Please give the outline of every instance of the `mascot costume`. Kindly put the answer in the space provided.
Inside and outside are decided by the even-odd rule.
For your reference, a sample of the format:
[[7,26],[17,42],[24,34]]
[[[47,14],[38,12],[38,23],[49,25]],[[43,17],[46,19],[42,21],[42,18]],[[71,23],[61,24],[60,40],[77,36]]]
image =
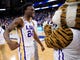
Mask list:
[[[53,22],[53,26],[52,26],[48,24],[47,23],[44,27],[45,37],[45,42],[48,48],[53,48],[54,50],[54,60],[80,60],[80,0],[66,0],[64,4],[56,11],[52,19]],[[55,24],[55,26],[57,27],[53,28]]]

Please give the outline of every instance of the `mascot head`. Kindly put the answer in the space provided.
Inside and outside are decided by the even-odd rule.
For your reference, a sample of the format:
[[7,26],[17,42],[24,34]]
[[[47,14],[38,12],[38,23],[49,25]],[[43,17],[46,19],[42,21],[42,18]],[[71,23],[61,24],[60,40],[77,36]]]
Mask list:
[[57,24],[57,26],[61,27],[59,26],[65,26],[72,27],[78,29],[80,29],[80,0],[66,0],[66,1],[55,13],[52,19],[52,20],[54,24]]
[[69,28],[73,28],[78,29],[80,30],[80,0],[66,0],[66,1],[55,13],[52,19],[54,25],[55,23],[56,25],[55,29],[50,29],[53,28],[49,26],[51,25],[46,25],[44,28],[45,36],[46,34],[45,40],[45,44],[46,42],[47,47],[57,49],[62,49],[66,47],[72,42],[73,38],[73,33],[71,29]]

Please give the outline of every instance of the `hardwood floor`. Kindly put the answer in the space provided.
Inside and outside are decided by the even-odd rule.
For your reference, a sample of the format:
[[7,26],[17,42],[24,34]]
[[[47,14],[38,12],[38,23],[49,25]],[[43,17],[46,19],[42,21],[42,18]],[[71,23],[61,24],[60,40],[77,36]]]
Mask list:
[[[43,53],[41,50],[39,44],[38,47],[39,59],[40,60],[53,60],[53,49],[50,49],[46,47],[44,41],[43,43],[45,47],[45,51]],[[13,51],[10,50],[7,44],[5,44],[5,50],[6,48],[5,53],[8,59],[4,59],[7,60],[19,60],[18,57],[18,53],[17,49]],[[0,53],[0,60],[4,60],[2,58],[1,50]]]
[[[45,47],[45,51],[43,53],[40,48],[41,48],[38,44],[38,51],[39,55],[38,53],[39,57],[39,60],[53,60],[53,49],[47,48],[44,41],[41,42],[43,43]],[[10,50],[7,44],[5,44],[5,49],[4,53],[6,57],[6,59],[4,56],[4,60],[19,60],[18,57],[18,50],[17,49],[13,51]],[[3,60],[2,55],[0,50],[0,60]],[[11,32],[14,33],[15,36],[16,32],[15,31]],[[1,48],[0,47],[0,49],[1,49]]]

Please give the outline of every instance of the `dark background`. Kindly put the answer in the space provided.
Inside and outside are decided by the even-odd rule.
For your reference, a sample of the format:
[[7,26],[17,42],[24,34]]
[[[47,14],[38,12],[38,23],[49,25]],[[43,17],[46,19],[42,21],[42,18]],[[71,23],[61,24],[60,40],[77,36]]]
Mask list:
[[[34,3],[32,4],[39,2],[43,2],[44,1],[45,2],[47,0],[0,0],[0,9],[5,8],[6,8],[6,11],[0,11],[0,17],[5,16],[14,16],[21,15],[22,7],[24,7],[24,5],[30,2]],[[47,6],[56,4],[61,3],[62,4],[66,1],[64,0],[57,0],[49,3],[37,5],[34,6],[35,8]],[[58,7],[54,8],[50,8],[54,10],[58,8]],[[50,9],[49,8],[49,10],[50,10]]]

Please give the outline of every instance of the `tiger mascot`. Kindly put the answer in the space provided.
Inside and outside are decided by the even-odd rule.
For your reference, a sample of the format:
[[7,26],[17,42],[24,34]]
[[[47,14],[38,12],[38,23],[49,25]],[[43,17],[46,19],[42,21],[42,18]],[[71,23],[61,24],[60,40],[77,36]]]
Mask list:
[[[64,4],[57,10],[52,18],[53,24],[53,26],[49,25],[51,24],[46,24],[44,27],[45,36],[45,40],[44,38],[46,44],[48,48],[53,48],[54,50],[54,60],[80,60],[80,0],[66,0]],[[56,23],[56,27],[54,29],[53,27]]]

